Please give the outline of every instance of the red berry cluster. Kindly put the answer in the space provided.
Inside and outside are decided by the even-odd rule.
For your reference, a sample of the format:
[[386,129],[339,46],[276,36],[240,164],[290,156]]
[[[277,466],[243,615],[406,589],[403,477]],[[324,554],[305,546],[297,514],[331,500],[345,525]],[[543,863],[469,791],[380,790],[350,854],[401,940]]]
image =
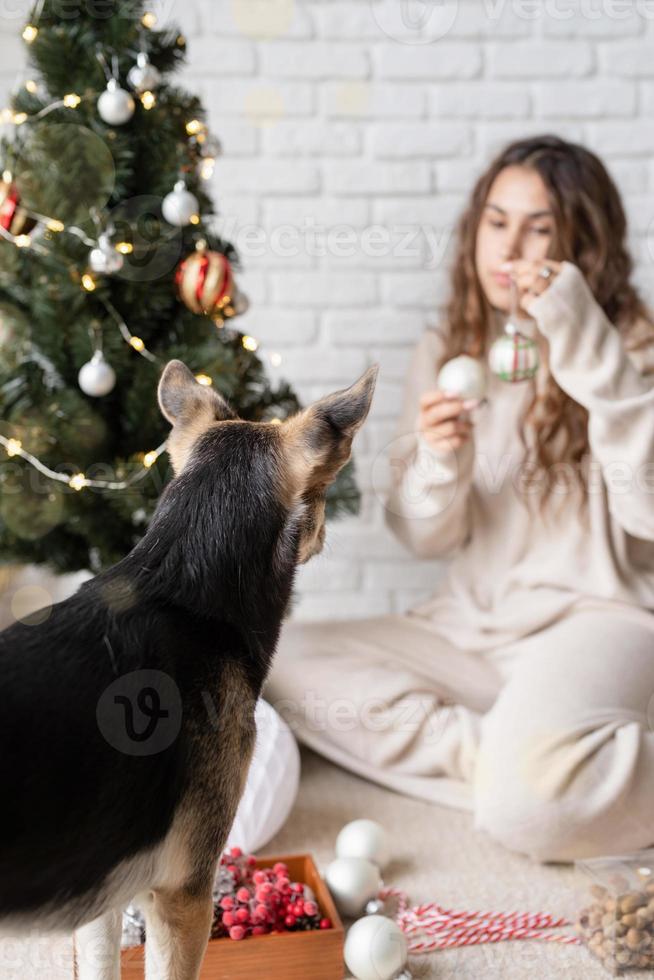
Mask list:
[[240,848],[235,847],[221,856],[220,864],[232,874],[233,888],[232,893],[223,895],[214,905],[213,939],[228,936],[234,940],[274,932],[295,931],[332,928],[330,918],[322,917],[316,901],[304,899],[304,885],[299,882],[291,882],[287,865],[278,861],[272,868],[256,869],[256,858],[244,855]]

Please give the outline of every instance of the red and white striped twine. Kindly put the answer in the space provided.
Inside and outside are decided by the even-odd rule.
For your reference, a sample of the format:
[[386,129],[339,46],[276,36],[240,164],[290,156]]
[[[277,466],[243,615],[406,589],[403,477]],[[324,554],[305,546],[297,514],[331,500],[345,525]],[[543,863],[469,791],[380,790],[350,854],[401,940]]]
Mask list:
[[486,943],[524,939],[533,939],[570,945],[579,944],[581,940],[575,935],[553,934],[544,930],[572,925],[568,920],[545,913],[473,911],[445,909],[434,902],[410,907],[407,894],[399,889],[387,887],[380,891],[379,898],[383,900],[393,895],[398,904],[395,920],[409,940],[408,949],[409,953],[424,953],[436,950]]

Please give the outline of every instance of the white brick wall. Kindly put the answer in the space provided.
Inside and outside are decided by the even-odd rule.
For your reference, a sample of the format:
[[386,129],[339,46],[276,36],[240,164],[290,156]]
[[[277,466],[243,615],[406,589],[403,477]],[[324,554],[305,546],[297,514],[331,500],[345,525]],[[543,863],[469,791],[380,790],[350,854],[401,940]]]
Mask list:
[[[225,146],[213,183],[224,232],[239,246],[246,269],[241,283],[253,302],[240,327],[260,339],[260,354],[282,353],[281,367],[267,366],[273,376],[289,378],[305,401],[351,383],[373,361],[382,367],[372,414],[354,449],[363,499],[361,516],[330,525],[325,553],[300,570],[300,618],[366,616],[401,610],[427,595],[443,572],[440,563],[413,561],[384,528],[380,492],[388,476],[377,460],[392,436],[411,347],[446,298],[452,226],[478,171],[508,139],[549,130],[582,142],[602,154],[624,194],[631,222],[638,281],[652,303],[650,233],[654,184],[654,0],[444,0],[439,4],[406,6],[408,21],[402,23],[400,0],[161,0],[153,9],[180,23],[188,36],[190,61],[182,80],[205,99],[212,127]],[[19,33],[28,3],[12,5],[0,28],[0,85],[6,93],[23,65]]]

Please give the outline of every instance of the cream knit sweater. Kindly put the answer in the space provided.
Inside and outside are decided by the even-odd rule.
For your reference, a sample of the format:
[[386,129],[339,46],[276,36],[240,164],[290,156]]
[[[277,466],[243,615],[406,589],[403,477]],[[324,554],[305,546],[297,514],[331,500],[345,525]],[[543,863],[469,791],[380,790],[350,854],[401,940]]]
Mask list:
[[[480,650],[512,642],[563,617],[574,607],[619,607],[642,617],[654,609],[654,376],[650,376],[652,347],[631,352],[597,303],[579,268],[565,261],[557,278],[533,304],[530,311],[538,326],[531,329],[544,354],[538,375],[532,381],[510,384],[490,375],[488,401],[473,412],[473,437],[456,451],[436,452],[416,430],[420,394],[437,387],[437,373],[445,358],[445,328],[427,330],[414,350],[406,381],[402,412],[389,453],[391,485],[384,510],[388,526],[417,557],[452,559],[432,598],[408,610],[408,615],[427,618],[442,635],[463,649]],[[562,389],[589,411],[589,504],[579,513],[580,493],[561,470],[565,492],[554,492],[554,506],[542,516],[529,512],[524,502],[529,495],[520,479],[525,454],[518,432],[518,420],[548,368]],[[495,332],[500,332],[503,318],[498,312],[495,319]]]

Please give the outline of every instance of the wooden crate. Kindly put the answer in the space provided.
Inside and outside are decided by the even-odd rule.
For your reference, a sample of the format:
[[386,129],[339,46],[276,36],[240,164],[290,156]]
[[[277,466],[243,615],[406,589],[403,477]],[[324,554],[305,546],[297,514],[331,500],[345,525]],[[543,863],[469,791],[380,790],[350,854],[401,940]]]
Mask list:
[[[260,857],[257,861],[257,868],[272,867],[278,860],[287,864],[291,880],[308,884],[314,892],[322,915],[329,917],[332,923],[332,929],[265,934],[236,941],[226,938],[209,940],[200,975],[201,980],[308,980],[342,980],[345,972],[343,962],[344,928],[331,896],[310,854]],[[144,947],[140,946],[121,950],[122,980],[144,980]]]

